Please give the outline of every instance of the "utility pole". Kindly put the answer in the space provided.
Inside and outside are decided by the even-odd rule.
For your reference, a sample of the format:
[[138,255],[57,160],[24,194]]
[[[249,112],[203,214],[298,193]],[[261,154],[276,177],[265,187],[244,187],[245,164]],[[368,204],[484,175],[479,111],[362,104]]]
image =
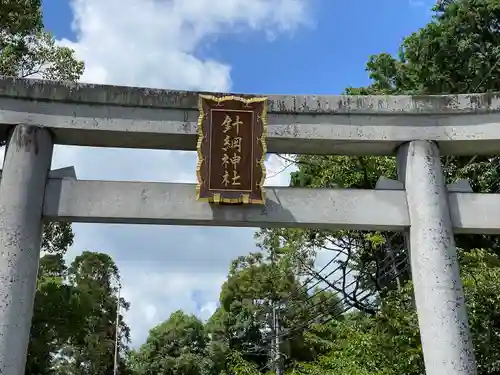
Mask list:
[[274,302],[273,307],[273,316],[274,338],[274,357],[273,359],[276,375],[283,375],[283,370],[281,358],[281,353],[280,322],[280,317],[279,310],[280,306]]
[[117,302],[116,311],[115,332],[115,343],[114,362],[113,375],[117,375],[118,369],[118,362],[119,332],[120,324],[119,326],[120,308],[120,300],[121,284],[118,285]]
[[[281,359],[281,348],[280,325],[280,312],[281,304],[279,301],[279,293],[273,293],[272,302],[272,308],[273,330],[274,338],[273,342],[274,346],[271,351],[272,359],[276,375],[282,375],[284,371]],[[276,265],[276,252],[273,248],[271,254],[271,262],[273,266],[273,270],[277,270]],[[275,275],[273,271],[273,273],[276,278],[276,273]]]
[[401,290],[402,285],[401,284],[398,267],[397,266],[397,259],[393,248],[391,243],[389,243],[388,249],[389,255],[391,259],[391,263],[392,275],[390,276],[396,277],[397,290]]

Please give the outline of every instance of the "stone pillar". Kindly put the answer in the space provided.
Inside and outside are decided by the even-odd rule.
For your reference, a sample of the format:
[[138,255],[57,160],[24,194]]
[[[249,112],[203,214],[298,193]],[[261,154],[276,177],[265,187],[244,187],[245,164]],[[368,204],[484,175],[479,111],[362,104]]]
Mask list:
[[476,375],[477,371],[468,321],[453,232],[449,210],[447,191],[442,171],[438,146],[434,142],[422,141],[413,141],[398,149],[398,172],[405,183],[411,225],[409,238],[410,260],[419,325],[426,371],[426,375]]
[[52,159],[53,145],[49,130],[25,125],[19,125],[14,128],[8,141],[0,184],[0,375],[24,375],[27,355],[40,253],[42,225],[42,211],[46,182]]

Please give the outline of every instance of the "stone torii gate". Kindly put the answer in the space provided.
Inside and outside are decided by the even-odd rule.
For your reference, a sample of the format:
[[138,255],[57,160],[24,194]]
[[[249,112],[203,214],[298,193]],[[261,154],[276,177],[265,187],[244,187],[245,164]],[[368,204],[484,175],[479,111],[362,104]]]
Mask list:
[[0,186],[0,375],[24,375],[40,249],[42,221],[250,227],[282,227],[408,231],[412,274],[427,375],[476,375],[476,369],[453,233],[500,234],[500,194],[473,194],[467,183],[445,187],[439,156],[444,155],[500,154],[500,96],[489,94],[446,96],[352,96],[268,96],[268,151],[274,153],[364,155],[397,155],[400,182],[381,179],[376,190],[335,189],[267,188],[267,202],[260,206],[235,206],[213,205],[197,201],[195,184],[77,180],[73,167],[50,171],[53,144],[89,146],[182,150],[197,150],[198,93],[127,87],[56,83],[44,81],[0,78],[0,139],[8,141]]

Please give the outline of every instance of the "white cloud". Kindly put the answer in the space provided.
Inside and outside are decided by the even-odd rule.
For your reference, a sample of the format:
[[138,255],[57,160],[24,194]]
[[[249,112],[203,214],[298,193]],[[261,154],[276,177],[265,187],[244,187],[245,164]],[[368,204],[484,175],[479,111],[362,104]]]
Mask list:
[[169,0],[109,0],[105,1],[93,0],[73,0],[75,15],[73,26],[78,36],[78,40],[75,44],[65,39],[61,42],[74,48],[86,64],[87,68],[82,80],[90,82],[103,82],[123,85],[177,88],[183,89],[226,90],[231,86],[229,65],[209,59],[202,60],[194,55],[197,49],[216,39],[220,35],[250,31],[259,31],[273,37],[280,32],[291,32],[298,26],[309,23],[307,8],[309,0]]
[[[74,12],[73,26],[77,36],[76,41],[62,40],[61,44],[71,46],[86,63],[86,70],[82,80],[86,82],[179,89],[226,91],[231,89],[231,63],[199,58],[196,52],[221,36],[230,33],[260,32],[264,39],[273,39],[309,24],[309,0],[75,0],[71,4]],[[120,267],[123,279],[123,294],[132,304],[127,320],[132,329],[134,345],[141,344],[151,326],[167,318],[171,312],[180,309],[208,318],[216,306],[220,287],[225,278],[230,261],[237,256],[254,250],[253,230],[230,228],[202,228],[104,225],[81,225],[74,225],[77,240],[71,251],[71,257],[85,249],[110,253]],[[69,147],[56,147],[53,168],[74,164],[79,178],[90,179],[194,182],[195,154],[188,152],[100,149]],[[287,185],[289,170],[274,175],[283,168],[283,161],[274,156],[268,161],[269,175],[268,184]]]

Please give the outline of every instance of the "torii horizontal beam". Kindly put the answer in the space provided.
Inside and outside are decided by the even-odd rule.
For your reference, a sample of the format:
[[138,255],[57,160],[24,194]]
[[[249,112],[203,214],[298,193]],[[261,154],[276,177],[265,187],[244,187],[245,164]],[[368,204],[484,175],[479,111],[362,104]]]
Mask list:
[[[213,205],[195,201],[195,184],[79,180],[68,178],[49,178],[45,196],[43,213],[45,220],[90,223],[110,223],[247,227],[280,227],[334,229],[347,229],[401,231],[409,227],[410,223],[405,190],[315,189],[282,187],[268,187],[266,206]],[[500,194],[455,193],[450,192],[449,200],[452,221],[455,233],[500,234]]]
[[[394,155],[397,147],[403,143],[414,140],[437,141],[442,155],[483,155],[500,153],[500,98],[498,94],[480,94],[429,96],[315,96],[269,95],[268,151],[272,153],[360,155]],[[196,150],[197,103],[199,92],[192,92],[103,85],[78,84],[0,77],[0,139],[5,137],[9,126],[23,124],[50,127],[56,144],[90,146],[184,150]]]

